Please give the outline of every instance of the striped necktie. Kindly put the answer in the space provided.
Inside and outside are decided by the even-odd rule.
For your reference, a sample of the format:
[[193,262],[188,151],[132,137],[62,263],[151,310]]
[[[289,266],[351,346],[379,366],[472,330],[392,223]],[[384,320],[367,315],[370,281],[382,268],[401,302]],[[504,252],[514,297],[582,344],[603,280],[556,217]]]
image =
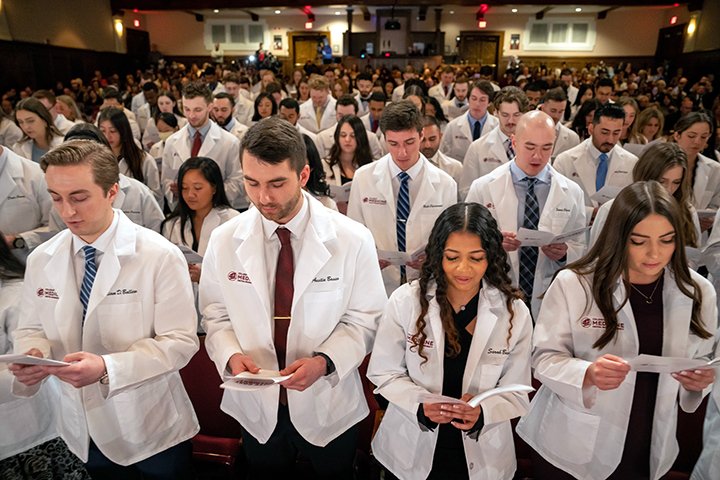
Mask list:
[[83,306],[83,315],[82,319],[84,323],[91,292],[97,271],[96,260],[96,249],[91,246],[87,245],[82,248],[85,258],[85,269],[80,292],[80,299]]
[[512,146],[512,142],[510,138],[508,138],[505,142],[505,147],[506,153],[508,160],[510,160],[514,158],[515,154],[514,150]]
[[[409,185],[410,176],[406,172],[402,171],[397,175],[400,181],[400,187],[397,201],[396,218],[396,230],[398,251],[402,252],[406,252],[406,225],[410,210]],[[401,273],[401,284],[406,282],[406,271],[404,265],[400,267]]]
[[[519,254],[520,265],[519,274],[519,286],[525,295],[526,303],[530,306],[532,301],[532,297],[535,272],[538,256],[538,247],[521,247]],[[532,177],[525,177],[524,181],[527,182],[527,190],[525,198],[525,206],[523,227],[532,230],[537,230],[539,221],[539,204],[534,189],[537,179]]]

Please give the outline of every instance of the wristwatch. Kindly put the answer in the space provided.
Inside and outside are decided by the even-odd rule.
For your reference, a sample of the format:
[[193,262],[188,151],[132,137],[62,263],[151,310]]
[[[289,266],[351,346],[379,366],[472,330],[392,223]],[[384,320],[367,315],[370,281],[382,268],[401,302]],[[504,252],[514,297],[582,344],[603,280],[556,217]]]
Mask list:
[[13,240],[13,244],[12,244],[14,249],[23,249],[26,247],[26,243],[22,237],[18,236]]
[[109,383],[109,378],[107,370],[105,370],[102,376],[99,378],[98,383],[102,384],[103,385],[108,385]]

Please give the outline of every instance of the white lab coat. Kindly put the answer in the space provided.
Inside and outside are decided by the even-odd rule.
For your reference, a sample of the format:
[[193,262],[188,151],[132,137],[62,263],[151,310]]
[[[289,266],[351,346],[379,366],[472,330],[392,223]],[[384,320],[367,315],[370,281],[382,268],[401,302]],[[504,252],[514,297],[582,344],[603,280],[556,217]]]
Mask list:
[[[197,156],[212,158],[218,165],[222,173],[226,194],[232,206],[240,209],[247,208],[249,203],[246,198],[240,161],[240,142],[236,137],[211,121],[211,125]],[[170,206],[174,208],[176,200],[170,189],[170,184],[177,181],[178,170],[184,161],[190,158],[192,141],[189,137],[189,125],[187,125],[166,140],[163,155],[161,174],[161,184],[166,198]]]
[[136,120],[141,132],[144,134],[149,120],[151,119],[150,108],[150,103],[145,103],[140,106],[137,110],[132,112],[135,114]]
[[467,99],[458,106],[458,102],[453,98],[441,102],[441,107],[446,117],[451,121],[465,114],[469,109],[469,103]]
[[231,129],[227,131],[235,136],[241,143],[245,134],[249,128],[245,125],[235,120]]
[[[441,151],[452,158],[460,159],[464,159],[467,151],[473,141],[473,137],[467,114],[463,114],[448,123],[443,135],[440,148]],[[487,118],[480,134],[481,137],[500,124],[497,117],[488,113]]]
[[695,179],[693,187],[693,204],[697,210],[712,209],[716,210],[720,209],[720,163],[710,159],[702,154],[698,154],[696,165]]
[[[205,218],[201,227],[200,237],[198,240],[198,254],[204,256],[212,231],[219,226],[238,215],[240,213],[232,208],[217,207],[213,207]],[[185,242],[181,236],[181,223],[179,217],[175,217],[163,226],[163,235],[174,244],[179,245],[184,245],[192,249],[193,238],[192,227],[192,220],[189,218],[185,225],[184,232]]]
[[308,136],[315,146],[318,152],[319,157],[322,159],[326,158],[329,152],[330,151],[326,151],[323,144],[318,137],[318,135],[310,131],[298,124],[295,125],[297,131],[302,135]]
[[[577,146],[561,154],[555,159],[553,166],[558,172],[578,184],[582,189],[584,193],[587,221],[591,220],[594,209],[600,205],[589,197],[596,193],[596,176],[597,166],[595,160],[588,151],[591,144],[592,138],[588,138]],[[620,145],[615,145],[609,154],[610,158],[605,184],[623,188],[633,183],[632,171],[637,160],[636,156],[626,151]]]
[[[691,475],[690,480],[714,480],[720,477],[720,382],[715,381],[708,401],[703,431],[703,448]],[[720,355],[720,331],[717,331],[715,339],[716,340],[714,357]],[[719,222],[715,221],[716,227]]]
[[[397,251],[396,212],[397,201],[393,189],[390,169],[391,155],[389,154],[377,161],[362,167],[354,173],[347,213],[349,217],[368,227],[372,233],[375,241],[376,248],[380,250]],[[411,253],[426,244],[436,219],[447,207],[457,203],[457,185],[449,175],[433,165],[420,153],[420,160],[423,164],[421,184],[416,196],[410,198],[411,206],[406,225],[406,251]],[[388,295],[400,285],[400,267],[395,265],[390,265],[382,270],[384,282]],[[419,271],[407,266],[406,273],[408,280],[419,277]]]
[[[617,467],[621,460],[634,391],[636,372],[631,370],[619,388],[602,392],[595,387],[583,388],[583,381],[589,364],[608,352],[628,360],[638,355],[638,338],[633,313],[621,278],[613,291],[614,306],[618,307],[624,303],[618,315],[619,328],[615,339],[601,349],[591,347],[605,331],[602,314],[592,299],[591,276],[583,277],[569,270],[560,272],[546,294],[541,312],[535,327],[533,361],[534,375],[543,384],[534,397],[529,412],[517,425],[517,433],[546,460],[578,478],[600,480],[608,477]],[[670,469],[678,453],[676,429],[678,403],[685,412],[694,412],[710,389],[700,392],[686,391],[670,374],[659,374],[653,425],[650,465],[650,479],[657,480]],[[666,269],[662,295],[664,315],[662,356],[692,358],[710,358],[713,348],[713,338],[701,339],[690,332],[692,300],[681,293],[670,270]],[[691,270],[692,279],[700,286],[703,300],[699,317],[705,329],[714,332],[717,324],[715,293],[710,282]]]
[[[334,136],[337,125],[336,125],[318,133],[317,137],[327,155],[329,155],[332,147],[335,143]],[[384,154],[379,141],[377,135],[369,130],[366,130],[367,137],[370,150],[372,156],[372,160],[377,160],[383,156]]]
[[498,125],[480,138],[472,142],[467,151],[462,162],[462,175],[459,188],[461,198],[466,198],[473,181],[489,173],[499,166],[506,163],[510,160],[507,155],[504,144],[505,138]]
[[[439,428],[430,431],[417,421],[418,394],[429,393],[442,393],[445,336],[435,295],[435,284],[428,289],[429,310],[425,318],[427,323],[424,353],[429,357],[425,365],[408,338],[416,332],[416,321],[420,313],[419,284],[416,280],[397,289],[391,297],[380,322],[368,370],[368,377],[377,387],[375,392],[388,399],[390,403],[372,443],[374,456],[396,476],[403,479],[426,479],[431,469]],[[519,300],[513,301],[512,336],[508,339],[511,324],[505,297],[496,287],[483,286],[480,293],[476,324],[463,377],[463,393],[476,394],[506,384],[530,384],[530,365],[532,322],[526,306]],[[510,393],[491,397],[481,403],[484,425],[477,440],[462,435],[469,478],[493,480],[511,479],[517,467],[510,419],[523,415],[528,409],[528,395]]]
[[238,95],[235,99],[236,102],[233,110],[233,114],[234,118],[245,126],[249,126],[251,122],[252,118],[254,114],[254,102],[249,99],[241,93],[246,91],[240,90],[241,94]]
[[428,95],[437,99],[440,104],[447,100],[450,100],[453,93],[454,86],[454,82],[449,85],[447,94],[446,95],[442,83],[435,85],[428,90]]
[[61,114],[57,114],[54,120],[54,124],[59,131],[64,135],[68,133],[69,130],[75,126],[75,122],[71,121]]
[[372,127],[370,119],[371,113],[362,117],[361,116],[361,120],[365,126],[365,128],[369,135],[374,135],[377,137],[380,147],[383,156],[387,154],[388,152],[387,146],[385,142],[385,138],[379,126],[374,134],[371,128]]
[[560,122],[555,125],[556,137],[552,153],[552,158],[556,158],[560,154],[575,147],[581,143],[578,134],[561,123]]
[[[73,236],[69,230],[65,230],[36,249],[29,257],[23,292],[20,322],[15,332],[15,353],[21,353],[37,347],[45,357],[60,359],[72,352],[85,351],[103,355],[110,385],[92,384],[78,389],[66,383],[61,383],[58,430],[71,451],[86,463],[91,438],[103,454],[116,464],[125,465],[136,463],[194,436],[199,430],[197,419],[178,372],[198,349],[192,291],[185,260],[179,250],[158,234],[134,224],[120,211],[114,210],[119,217],[116,232],[100,263],[90,297],[85,320],[81,326],[82,308],[71,249]],[[41,385],[29,387],[14,380],[13,394],[28,397],[36,394]]]
[[[47,381],[33,398],[18,398],[11,394],[11,388],[14,377],[5,364],[0,362],[0,416],[3,425],[0,429],[0,461],[41,444],[58,436],[55,426],[56,418],[54,405],[57,405],[57,379],[53,377]],[[0,280],[0,354],[13,353],[11,336],[18,324],[22,284],[22,280]]]
[[444,154],[439,149],[434,156],[428,159],[431,163],[447,173],[455,180],[456,184],[459,184],[462,176],[463,164],[459,161]]
[[361,117],[365,116],[369,114],[369,100],[365,101],[364,103],[359,92],[354,96],[354,97],[358,105],[358,109],[357,116]]
[[[144,149],[149,149],[156,143],[160,141],[160,137],[155,120],[152,116],[148,121],[146,127],[143,132],[142,137],[142,144]],[[178,122],[178,127],[181,128],[186,124],[187,124],[187,120],[183,117],[179,115],[175,115]]]
[[[487,175],[473,182],[467,197],[466,202],[476,202],[486,207],[496,220],[501,231],[517,232],[522,225],[518,225],[518,208],[519,200],[515,192],[509,163],[499,167]],[[582,192],[578,186],[554,170],[552,166],[548,166],[550,172],[551,182],[549,194],[539,218],[538,229],[558,234],[582,228],[586,223]],[[563,264],[549,259],[539,247],[533,286],[532,317],[537,318],[542,300],[542,295],[550,284],[555,273]],[[586,242],[584,234],[567,242],[567,263],[577,260],[584,254]],[[519,250],[508,252],[511,268],[511,273],[514,285],[518,285],[520,267]]]
[[316,134],[323,130],[334,126],[337,122],[335,108],[336,110],[336,100],[330,95],[321,119],[320,128],[318,128],[315,109],[311,100],[300,105],[298,124],[302,126],[311,132]]
[[[24,158],[31,159],[32,161],[32,153],[34,141],[28,138],[25,138],[14,144],[11,148],[16,154]],[[63,136],[53,136],[53,137],[50,143],[50,149],[51,149],[63,143]]]
[[[305,391],[287,390],[287,398],[291,422],[300,435],[313,445],[324,446],[366,416],[368,411],[357,368],[371,348],[379,318],[386,302],[371,234],[363,227],[344,216],[325,207],[304,191],[304,201],[308,202],[308,224],[303,235],[300,256],[294,271],[294,292],[286,355],[287,364],[318,352],[326,354],[334,363],[337,371],[319,379]],[[250,356],[260,368],[278,370],[278,364],[273,342],[272,295],[267,278],[275,273],[276,265],[266,265],[264,250],[265,237],[259,211],[253,208],[215,229],[205,253],[200,284],[200,303],[208,353],[221,375],[225,374],[229,357],[239,352]],[[262,444],[268,440],[277,423],[279,386],[250,392],[224,391],[221,409],[233,417]]]
[[[144,184],[133,178],[120,174],[118,184],[119,187],[118,192],[113,202],[113,208],[120,210],[134,223],[159,233],[161,224],[165,217],[162,209],[156,200],[151,190]],[[67,228],[55,209],[51,209],[50,215],[49,228],[51,232],[57,232]]]
[[0,117],[0,144],[9,148],[22,139],[23,135],[22,131],[12,120],[8,118]]
[[133,114],[137,114],[138,111],[141,106],[147,104],[147,101],[144,95],[144,94],[143,90],[141,92],[133,96],[131,102],[131,110]]
[[[156,161],[152,155],[143,151],[143,161],[141,166],[143,175],[143,182],[152,192],[158,204],[162,203],[164,198],[162,189],[160,185],[160,177]],[[120,173],[130,178],[134,178],[132,173],[125,159],[123,158],[118,163]]]
[[2,147],[7,154],[7,161],[4,167],[0,164],[0,213],[0,230],[6,235],[15,234],[21,236],[30,250],[34,248],[47,239],[49,215],[52,205],[52,200],[47,190],[44,174],[38,164],[16,154],[8,148]]

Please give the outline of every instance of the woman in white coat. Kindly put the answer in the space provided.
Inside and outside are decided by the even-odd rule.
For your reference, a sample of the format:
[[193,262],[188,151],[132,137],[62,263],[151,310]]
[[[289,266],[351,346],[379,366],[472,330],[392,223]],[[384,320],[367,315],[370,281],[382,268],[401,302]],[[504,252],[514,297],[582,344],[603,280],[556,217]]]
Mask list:
[[107,140],[114,154],[118,160],[120,173],[144,183],[151,189],[158,203],[162,205],[163,195],[160,186],[160,178],[156,161],[150,154],[143,151],[134,140],[128,119],[122,110],[110,107],[102,110],[98,118],[98,126]]
[[[142,136],[142,140],[143,148],[149,151],[155,144],[166,139],[170,135],[162,135],[163,131],[167,131],[160,128],[161,114],[166,113],[172,115],[175,119],[175,124],[173,127],[176,131],[188,122],[182,115],[178,107],[175,99],[171,93],[166,91],[161,91],[158,95],[157,105],[158,107],[156,114],[150,117]],[[155,159],[160,157],[153,155]]]
[[[681,220],[687,246],[698,247],[701,233],[697,213],[691,202],[691,187],[688,179],[687,154],[677,144],[664,142],[656,142],[646,148],[633,168],[633,182],[654,180],[660,183],[675,199],[680,207]],[[589,245],[591,246],[595,243],[603,228],[614,199],[612,199],[600,206],[592,226]]]
[[15,111],[15,121],[23,133],[23,137],[10,148],[22,157],[32,160],[39,163],[41,157],[52,148],[62,143],[63,139],[61,132],[55,127],[50,113],[41,102],[33,97],[29,97],[20,101],[17,105]]
[[[707,114],[699,112],[692,112],[677,121],[673,129],[673,140],[687,153],[688,161],[688,171],[692,173],[691,183],[693,194],[693,205],[699,211],[708,209],[717,211],[720,207],[720,164],[700,153],[707,147],[707,143],[714,131],[712,121]],[[703,216],[700,220],[701,229],[704,233],[712,226],[713,216]]]
[[477,394],[501,385],[530,382],[531,317],[519,290],[512,287],[506,254],[502,247],[502,236],[494,219],[485,207],[474,203],[461,203],[449,207],[438,218],[430,235],[420,279],[403,285],[392,294],[379,325],[367,376],[378,388],[374,391],[386,398],[390,403],[372,443],[373,454],[391,474],[402,479],[511,479],[517,468],[510,419],[525,414],[528,403],[526,394],[507,393],[488,398],[477,407],[420,401],[423,394],[438,394],[468,400]]
[[[212,230],[240,213],[230,207],[224,188],[221,171],[216,163],[212,159],[205,157],[192,157],[185,161],[179,169],[177,183],[179,187],[179,201],[174,211],[162,224],[162,234],[175,244],[187,246],[200,255],[204,255]],[[201,263],[190,263],[188,267],[191,280],[195,286],[199,282],[201,270]]]
[[696,411],[715,377],[713,369],[659,373],[632,371],[628,361],[641,354],[684,358],[707,359],[713,354],[713,336],[717,322],[716,294],[710,282],[688,268],[678,204],[658,182],[636,182],[623,189],[616,199],[597,242],[584,257],[560,272],[546,293],[534,331],[533,365],[536,378],[543,384],[533,399],[529,413],[518,423],[517,432],[534,450],[533,466],[536,479],[659,479],[670,469],[678,453],[676,430],[678,404],[686,412]]
[[[30,398],[18,398],[11,394],[13,376],[5,364],[0,363],[0,416],[2,423],[0,430],[0,478],[14,480],[42,478],[56,478],[84,480],[90,478],[83,464],[76,456],[69,452],[65,443],[59,438],[55,425],[56,419],[54,405],[58,404],[56,380],[52,379],[46,382],[37,394]],[[0,241],[0,354],[13,353],[12,335],[18,324],[22,283],[25,267],[10,251],[5,242]]]

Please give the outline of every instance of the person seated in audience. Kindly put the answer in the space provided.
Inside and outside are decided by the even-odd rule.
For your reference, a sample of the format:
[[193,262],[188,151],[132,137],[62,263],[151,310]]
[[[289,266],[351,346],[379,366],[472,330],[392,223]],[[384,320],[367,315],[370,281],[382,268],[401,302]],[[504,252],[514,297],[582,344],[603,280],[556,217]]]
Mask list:
[[[348,94],[337,99],[335,106],[336,118],[338,122],[343,117],[347,115],[357,116],[358,112],[358,104],[354,96]],[[336,143],[335,136],[337,124],[322,131],[317,134],[317,139],[322,148],[318,148],[319,152],[330,152],[332,146]],[[374,134],[370,131],[366,130],[366,135],[370,150],[372,160],[376,160],[382,157],[384,153],[378,136]],[[363,120],[363,126],[366,124]]]
[[450,98],[442,101],[441,105],[445,116],[451,121],[456,118],[464,114],[469,108],[468,97],[470,85],[470,82],[468,78],[464,76],[459,76],[454,84]]
[[565,126],[563,122],[565,111],[568,103],[566,95],[562,88],[554,88],[547,91],[543,98],[542,102],[538,108],[550,116],[555,123],[556,134],[556,138],[552,154],[552,159],[556,158],[559,154],[576,146],[580,143],[579,135]]
[[55,94],[49,90],[38,90],[32,96],[37,99],[46,107],[52,118],[54,124],[63,136],[75,124],[68,119],[59,111]]
[[[176,245],[183,245],[204,256],[211,233],[217,227],[240,213],[231,207],[225,193],[221,171],[217,165],[212,159],[205,157],[192,157],[185,161],[179,169],[177,182],[180,187],[180,194],[178,203],[173,211],[163,222],[161,228],[162,234]],[[200,282],[201,268],[201,263],[189,263],[188,267],[191,280],[195,285]]]
[[530,365],[532,322],[519,290],[512,286],[507,267],[507,255],[502,247],[503,239],[496,222],[485,207],[472,203],[451,205],[439,216],[430,234],[426,252],[427,257],[418,280],[402,286],[393,293],[380,320],[367,376],[377,387],[376,392],[391,402],[372,441],[374,455],[386,470],[385,478],[461,479],[474,478],[511,479],[517,468],[510,420],[526,413],[528,402],[526,393],[505,393],[488,399],[475,406],[422,399],[423,395],[436,394],[468,401],[475,395],[502,385],[530,383]]
[[[697,213],[691,202],[691,189],[687,164],[687,155],[677,144],[666,142],[656,142],[643,151],[633,169],[633,182],[654,180],[660,183],[675,199],[678,203],[681,223],[686,245],[693,247],[699,247],[701,234],[699,221]],[[607,220],[607,216],[615,200],[610,200],[600,207],[593,223],[590,235],[589,248],[595,243]]]
[[423,132],[421,144],[421,153],[435,166],[449,174],[455,181],[458,186],[462,175],[463,165],[460,161],[449,157],[442,153],[439,149],[442,139],[443,134],[440,127],[439,121],[434,117],[426,114],[423,118]]
[[62,134],[55,126],[48,110],[39,100],[31,97],[21,100],[17,105],[15,111],[15,121],[17,125],[23,132],[23,137],[11,147],[14,152],[23,157],[39,163],[41,157],[52,148],[62,143]]
[[428,95],[425,99],[425,115],[433,117],[437,119],[440,128],[443,133],[449,121],[445,115],[440,103],[437,98]]
[[519,121],[512,139],[515,155],[513,159],[472,182],[466,201],[479,203],[486,206],[494,216],[504,237],[503,246],[509,255],[513,283],[519,286],[532,313],[536,319],[542,300],[542,296],[556,272],[568,262],[580,258],[585,251],[585,235],[571,238],[564,242],[551,243],[540,246],[523,246],[522,241],[517,238],[520,228],[550,232],[556,235],[574,231],[585,226],[586,222],[582,191],[580,187],[554,169],[549,162],[555,138],[555,126],[553,120],[544,112],[533,110],[523,115]]
[[277,114],[277,105],[272,95],[264,92],[260,92],[255,99],[254,104],[254,113],[251,119],[251,124],[255,124],[261,120]]
[[592,84],[582,84],[578,87],[578,91],[575,99],[571,105],[571,112],[569,121],[567,126],[571,125],[581,107],[585,101],[593,99],[594,95],[594,90]]
[[[720,164],[708,158],[701,153],[705,148],[712,131],[713,126],[710,117],[700,112],[692,112],[683,117],[674,125],[672,139],[687,153],[688,172],[692,172],[691,181],[693,206],[699,211],[717,211],[720,207]],[[710,215],[700,215],[700,224],[702,232],[706,232],[712,225],[714,216]]]
[[526,95],[516,87],[505,87],[494,98],[495,115],[499,123],[487,133],[471,143],[462,161],[463,167],[462,176],[459,186],[459,192],[461,199],[466,197],[472,183],[477,179],[489,173],[499,166],[506,163],[514,158],[515,152],[512,146],[512,137],[520,120],[528,105]]
[[4,112],[4,110],[0,110],[0,144],[9,147],[9,148],[13,146],[23,138],[23,131],[17,126],[12,117],[12,116]]
[[629,143],[640,144],[647,144],[662,137],[664,122],[664,117],[661,111],[654,107],[650,107],[641,111],[638,116],[629,139]]
[[[304,134],[303,138],[306,148],[306,155],[310,172],[307,182],[304,189],[312,195],[316,199],[326,207],[339,212],[337,203],[332,199],[330,188],[326,180],[326,174],[324,169],[323,162],[312,139],[308,136]],[[344,202],[346,209],[347,202]]]
[[625,112],[625,117],[623,123],[623,127],[619,142],[622,145],[630,141],[630,137],[634,127],[639,110],[637,102],[632,98],[623,95],[616,103],[622,107]]
[[150,118],[155,118],[159,109],[158,104],[159,90],[157,85],[154,82],[150,81],[143,84],[142,89],[145,102],[136,110],[136,120],[143,135],[145,131]]
[[114,108],[105,108],[98,117],[98,124],[101,131],[107,140],[113,153],[118,160],[120,171],[123,175],[134,178],[148,186],[153,192],[159,204],[163,199],[156,160],[150,154],[143,151],[133,139],[128,119],[121,110]]
[[622,129],[625,113],[622,107],[609,102],[596,109],[592,123],[588,126],[590,137],[575,147],[560,154],[553,163],[554,168],[560,173],[578,184],[584,192],[586,209],[586,217],[591,225],[600,204],[615,196],[617,192],[612,190],[602,198],[594,197],[596,193],[602,190],[604,186],[611,186],[618,190],[632,183],[632,169],[638,158],[618,145],[619,139]]
[[230,133],[234,134],[240,141],[249,128],[236,120],[233,115],[235,103],[234,97],[227,92],[222,92],[215,95],[211,112],[211,118],[220,126]]
[[149,149],[158,142],[167,138],[161,138],[160,129],[158,125],[161,114],[166,113],[176,116],[176,124],[180,129],[188,122],[182,115],[178,107],[177,102],[173,94],[168,91],[162,91],[158,94],[157,101],[157,108],[154,113],[149,119],[146,127],[143,133],[142,142],[144,148]]
[[68,95],[59,95],[57,98],[56,108],[59,114],[63,115],[66,119],[75,124],[85,122],[78,106],[74,99]]
[[[444,209],[457,202],[457,184],[448,174],[433,165],[420,152],[424,119],[414,104],[407,99],[387,106],[380,122],[390,153],[379,160],[368,164],[358,169],[353,178],[348,206],[348,216],[368,227],[372,233],[378,250],[413,253],[426,244],[433,223]],[[384,283],[388,294],[407,281],[417,277],[422,263],[422,254],[403,265],[392,265],[385,259],[380,260]]]
[[469,108],[466,113],[455,118],[447,126],[441,146],[441,151],[452,158],[463,159],[471,143],[498,125],[498,118],[488,112],[488,107],[494,98],[495,92],[491,83],[486,81],[479,81],[471,85],[469,92]]
[[582,142],[590,137],[589,126],[593,122],[595,111],[602,106],[599,101],[595,99],[591,99],[584,102],[578,111],[570,125],[570,129],[576,133]]
[[560,480],[573,478],[618,479],[661,478],[672,466],[678,451],[676,435],[678,407],[689,413],[697,409],[715,377],[713,369],[685,370],[668,373],[637,372],[627,362],[639,354],[695,359],[709,359],[713,352],[714,333],[717,326],[716,292],[709,281],[688,268],[682,222],[678,204],[661,184],[651,181],[635,183],[624,188],[615,201],[597,241],[585,256],[559,273],[546,293],[533,336],[533,373],[542,384],[532,401],[529,413],[521,419],[516,431],[533,449],[534,478]]

